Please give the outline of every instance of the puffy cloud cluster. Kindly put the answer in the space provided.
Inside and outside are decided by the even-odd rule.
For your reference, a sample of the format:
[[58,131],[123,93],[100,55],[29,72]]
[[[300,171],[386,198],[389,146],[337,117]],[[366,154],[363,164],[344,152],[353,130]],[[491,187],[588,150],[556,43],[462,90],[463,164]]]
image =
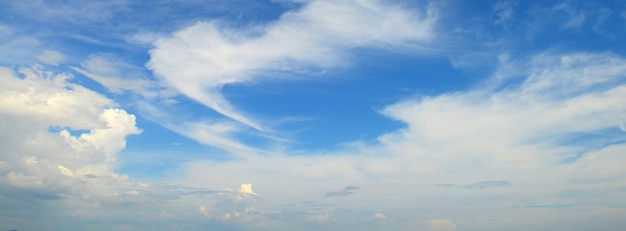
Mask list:
[[124,202],[138,195],[138,191],[128,191],[125,187],[133,185],[126,178],[113,172],[117,164],[117,155],[126,145],[125,136],[142,133],[135,125],[135,117],[121,109],[115,108],[116,104],[106,97],[81,86],[69,82],[70,74],[56,74],[46,71],[40,66],[19,69],[19,74],[8,68],[0,68],[0,152],[0,182],[1,186],[0,194],[25,199],[42,199],[46,200],[66,198],[71,200],[98,202],[109,201],[113,203],[121,202],[119,195],[126,195]]
[[[257,197],[250,184],[242,184],[240,189],[215,191],[187,188],[176,185],[149,185],[137,182],[115,172],[118,165],[118,154],[126,147],[126,136],[141,134],[141,129],[137,128],[135,116],[118,107],[114,101],[81,85],[72,83],[70,74],[49,72],[39,65],[14,70],[9,68],[0,68],[0,180],[0,203],[8,206],[0,209],[1,213],[9,213],[13,216],[0,218],[0,222],[21,229],[44,229],[48,228],[63,229],[71,226],[88,228],[90,220],[107,221],[108,225],[98,226],[96,230],[116,229],[125,226],[144,231],[141,223],[146,220],[168,224],[185,219],[196,219],[196,213],[187,211],[202,202],[208,205],[198,210],[214,212],[210,216],[224,220],[236,218],[245,219],[256,211],[254,205]],[[74,221],[65,223],[49,222],[57,218],[64,219],[72,217]],[[141,222],[128,222],[118,218],[132,216]],[[46,222],[30,222],[34,217]]]

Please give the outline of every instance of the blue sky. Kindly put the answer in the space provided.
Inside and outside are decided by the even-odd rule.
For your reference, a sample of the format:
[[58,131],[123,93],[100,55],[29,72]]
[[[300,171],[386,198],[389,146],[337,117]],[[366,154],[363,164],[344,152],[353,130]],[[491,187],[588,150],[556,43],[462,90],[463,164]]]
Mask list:
[[626,3],[615,1],[477,1],[340,0],[206,1],[184,0],[142,1],[100,1],[0,1],[0,230],[404,230],[408,231],[505,230],[619,230],[626,215],[626,168],[626,74]]

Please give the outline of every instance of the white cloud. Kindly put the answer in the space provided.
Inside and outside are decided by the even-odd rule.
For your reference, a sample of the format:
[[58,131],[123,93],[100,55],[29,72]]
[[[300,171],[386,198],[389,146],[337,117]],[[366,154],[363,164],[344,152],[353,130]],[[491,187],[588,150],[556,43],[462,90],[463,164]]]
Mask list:
[[3,39],[2,43],[0,43],[0,51],[3,55],[0,58],[0,63],[5,64],[28,64],[33,63],[36,59],[35,55],[40,52],[40,40],[34,37],[22,36],[9,36]]
[[493,13],[497,16],[497,20],[494,21],[494,24],[499,24],[505,26],[509,23],[509,22],[514,16],[514,2],[510,1],[506,0],[508,1],[500,1],[496,3],[493,7]]
[[73,177],[74,175],[73,171],[62,165],[57,165],[57,167],[60,173],[66,176]]
[[206,205],[201,205],[198,207],[198,211],[207,218],[211,218],[212,217],[209,213],[208,209],[204,206]]
[[263,151],[242,143],[233,137],[233,134],[239,132],[247,130],[239,124],[231,121],[213,120],[205,119],[200,121],[188,120],[181,120],[175,112],[176,108],[161,107],[149,102],[145,101],[137,104],[143,118],[156,122],[168,129],[205,145],[219,148],[228,152],[238,157],[243,157],[263,152]]
[[563,3],[554,7],[554,10],[559,11],[563,11],[568,14],[568,18],[566,22],[562,24],[563,29],[564,28],[571,28],[578,27],[584,23],[586,19],[586,16],[584,12],[580,12],[575,9],[567,4]]
[[152,44],[164,36],[164,35],[158,33],[150,32],[141,32],[126,36],[125,39],[131,43],[142,45],[150,45]]
[[66,57],[61,53],[57,51],[51,50],[45,50],[36,58],[40,61],[45,64],[56,66],[65,61]]
[[[0,170],[0,182],[3,186],[2,194],[18,191],[25,198],[31,196],[41,199],[70,198],[70,201],[88,201],[98,198],[105,200],[117,200],[110,196],[127,183],[125,176],[121,176],[113,172],[116,165],[117,154],[125,147],[125,136],[139,134],[140,130],[135,125],[135,117],[120,109],[115,109],[115,103],[103,96],[78,85],[67,82],[71,76],[64,74],[55,74],[44,70],[38,66],[20,69],[23,78],[19,78],[11,69],[0,68],[0,126],[4,129],[0,130],[2,161],[9,164]],[[69,131],[84,131],[80,136]]]
[[[0,67],[0,146],[0,202],[9,206],[0,208],[2,214],[12,214],[11,219],[0,218],[0,223],[13,225],[22,229],[46,229],[28,221],[39,219],[56,230],[70,226],[89,228],[86,221],[96,220],[105,221],[112,226],[127,225],[118,218],[131,216],[139,220],[149,220],[153,222],[192,221],[196,219],[194,208],[198,208],[200,215],[216,218],[221,214],[229,214],[231,220],[243,221],[253,219],[256,213],[254,205],[258,198],[250,184],[242,184],[239,190],[221,190],[191,189],[177,185],[149,185],[135,182],[114,171],[119,164],[117,158],[120,151],[126,147],[126,136],[140,133],[133,115],[117,107],[116,103],[102,95],[70,82],[71,74],[56,74],[45,70],[39,66],[20,69],[19,76],[11,69]],[[74,218],[70,224],[53,221],[68,217]],[[142,226],[135,223],[129,226],[135,228]],[[38,206],[35,213],[31,205]],[[199,209],[198,204],[207,204]]]
[[252,185],[250,184],[241,184],[239,191],[240,193],[245,194],[252,195],[256,195],[256,193],[254,193],[252,189]]
[[78,24],[88,21],[86,22],[102,21],[113,17],[113,11],[122,8],[126,6],[126,0],[116,0],[105,2],[99,2],[87,5],[80,1],[65,1],[64,4],[54,4],[43,1],[38,1],[26,0],[12,3],[9,7],[12,11],[25,17],[32,18],[46,22],[58,22]]
[[150,91],[157,87],[156,83],[146,78],[143,74],[140,68],[131,65],[109,55],[90,55],[87,60],[83,61],[79,67],[70,67],[75,71],[97,82],[108,89],[111,93],[121,94],[125,90],[130,90],[148,97],[153,97],[158,95]]
[[411,49],[416,50],[425,49],[425,45],[433,38],[434,13],[431,8],[426,14],[408,8],[375,0],[341,1],[316,0],[309,2],[297,11],[285,13],[276,21],[266,25],[234,30],[215,22],[201,22],[175,33],[172,37],[158,40],[154,49],[150,51],[151,59],[147,66],[151,69],[168,84],[178,89],[187,96],[232,119],[259,130],[268,130],[264,126],[241,113],[224,98],[220,91],[223,86],[228,84],[245,83],[271,77],[271,72],[290,71],[304,71],[310,68],[329,68],[343,66],[349,63],[350,49],[370,47],[403,50]]
[[[0,151],[7,154],[0,161],[0,193],[44,200],[81,211],[93,211],[80,215],[88,218],[120,216],[95,212],[88,202],[101,204],[103,213],[111,212],[107,206],[127,206],[129,215],[176,220],[207,218],[224,222],[279,222],[293,217],[302,224],[331,225],[358,220],[376,223],[372,216],[391,222],[420,219],[425,230],[453,230],[487,221],[496,226],[507,221],[490,221],[491,211],[514,216],[523,215],[518,209],[528,205],[568,205],[568,211],[547,211],[528,218],[531,223],[556,214],[583,216],[588,213],[599,213],[608,205],[624,198],[617,190],[625,186],[622,177],[626,172],[619,164],[624,162],[626,145],[612,140],[624,140],[623,126],[626,119],[626,59],[612,54],[577,53],[573,54],[540,54],[530,59],[510,63],[494,77],[497,84],[437,96],[408,99],[389,106],[382,113],[407,124],[405,128],[380,136],[377,145],[357,142],[331,152],[296,155],[248,150],[237,143],[223,144],[237,154],[238,159],[226,161],[196,160],[185,165],[181,175],[167,180],[176,183],[176,187],[139,185],[114,172],[118,152],[125,147],[124,136],[140,133],[133,117],[104,96],[67,81],[72,76],[50,73],[38,67],[21,69],[21,79],[10,69],[0,68],[0,128]],[[205,133],[228,134],[240,128],[215,122]],[[354,191],[358,187],[345,185],[359,185],[358,192],[346,197],[323,197],[327,192]],[[251,181],[255,184],[242,184],[234,189],[207,191],[186,188],[205,189]],[[416,212],[449,219],[430,221],[415,217]],[[480,190],[463,190],[462,186],[477,183],[476,187],[501,186]],[[591,140],[598,144],[595,150],[589,150],[578,143]],[[445,188],[432,186],[446,183],[460,186]],[[568,141],[572,135],[582,135],[585,139]],[[564,161],[580,153],[585,154],[570,162]],[[425,200],[438,206],[423,206]],[[475,212],[478,204],[486,212]],[[303,203],[317,200],[330,203]],[[617,218],[623,211],[612,211]],[[158,109],[152,116],[160,117]],[[149,212],[137,215],[138,210]]]
[[[297,201],[325,199],[337,203],[335,207],[323,208],[304,205],[292,205],[303,210],[312,209],[310,220],[319,215],[329,214],[335,217],[332,208],[347,208],[359,210],[387,208],[384,215],[396,219],[414,219],[410,214],[418,210],[429,215],[463,221],[463,225],[477,225],[481,222],[500,223],[488,220],[495,214],[477,212],[470,208],[489,208],[501,214],[518,214],[515,209],[529,204],[583,204],[593,211],[624,197],[613,191],[625,186],[621,176],[626,173],[617,164],[625,161],[626,156],[620,154],[626,146],[614,140],[626,140],[626,135],[621,128],[626,120],[626,59],[612,54],[575,53],[571,54],[541,54],[531,58],[510,63],[494,77],[499,86],[482,85],[467,91],[444,94],[438,96],[408,99],[388,106],[382,113],[407,124],[406,128],[380,136],[378,144],[365,144],[357,142],[341,150],[303,155],[275,154],[252,156],[228,162],[196,161],[185,166],[185,183],[199,187],[205,186],[202,181],[224,184],[235,181],[244,182],[254,175],[256,191],[262,192],[264,204],[272,209]],[[359,185],[360,190],[349,197],[323,198],[324,194],[346,185]],[[434,220],[429,227],[433,230],[455,230],[458,224],[447,220]],[[583,212],[576,206],[566,211],[551,211],[546,214],[567,213],[572,216]],[[596,151],[590,151],[581,143],[592,139],[599,143]],[[418,201],[437,203],[436,207],[422,207]],[[459,185],[459,187],[436,187],[437,184]],[[489,188],[484,190],[465,190],[464,185],[470,188]],[[362,219],[372,218],[369,211]],[[449,211],[458,211],[452,218]],[[395,198],[391,202],[380,198]],[[572,197],[562,197],[570,192]],[[575,192],[587,192],[583,196]],[[369,201],[364,206],[360,201]]]

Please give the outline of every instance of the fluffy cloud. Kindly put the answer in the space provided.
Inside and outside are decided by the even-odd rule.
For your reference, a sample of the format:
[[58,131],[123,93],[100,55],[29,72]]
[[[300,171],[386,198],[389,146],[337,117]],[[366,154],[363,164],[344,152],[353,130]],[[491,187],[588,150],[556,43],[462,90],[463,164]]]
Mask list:
[[[626,145],[618,141],[624,140],[624,74],[626,60],[616,55],[579,53],[566,55],[542,54],[523,62],[511,63],[489,83],[468,91],[405,100],[389,106],[381,112],[408,124],[405,128],[381,136],[376,144],[355,143],[330,153],[294,156],[282,153],[269,153],[261,155],[253,151],[239,159],[225,162],[195,161],[186,165],[181,176],[168,180],[184,186],[149,186],[135,183],[114,172],[118,153],[125,147],[125,136],[139,133],[134,116],[116,107],[114,102],[99,94],[69,82],[70,75],[49,73],[39,67],[25,68],[17,75],[10,69],[1,69],[0,111],[3,143],[0,164],[2,195],[64,205],[82,212],[98,203],[105,212],[123,204],[130,211],[144,210],[151,211],[136,216],[157,218],[162,222],[204,218],[200,221],[253,225],[270,222],[272,227],[293,227],[281,222],[292,217],[298,224],[337,227],[347,223],[359,222],[364,225],[414,219],[424,221],[421,227],[428,230],[455,230],[457,225],[471,227],[491,217],[490,211],[518,216],[521,212],[512,208],[536,209],[551,208],[531,205],[568,205],[568,215],[582,217],[602,212],[604,208],[622,197],[617,190],[625,186],[620,176],[626,173],[617,163],[623,162]],[[487,190],[455,190],[432,186],[439,182],[451,182],[443,186],[464,185],[480,188],[506,185],[508,181],[489,182],[494,176],[514,182],[506,187],[494,187]],[[242,184],[239,188],[208,191],[201,189],[252,181],[256,185]],[[415,215],[415,209],[435,217],[445,217],[455,220],[429,220]],[[352,196],[325,199],[331,205],[313,201],[327,194]],[[115,215],[84,213],[82,218],[111,217]],[[480,214],[473,209],[478,204],[489,211]],[[438,204],[437,208],[420,205],[425,201]],[[527,219],[541,222],[540,216]],[[616,217],[622,210],[611,210]],[[590,182],[583,185],[569,182]],[[543,210],[544,215],[554,214]]]
[[[118,218],[132,215],[134,219],[165,223],[184,219],[197,219],[196,213],[188,211],[194,207],[206,218],[243,221],[252,219],[256,212],[255,204],[258,199],[250,184],[241,184],[239,189],[210,190],[168,185],[149,185],[137,182],[115,172],[118,162],[118,154],[126,147],[126,136],[142,133],[136,126],[135,116],[117,107],[116,103],[102,95],[71,82],[72,75],[51,73],[40,66],[21,68],[17,74],[10,68],[0,68],[0,154],[0,203],[11,206],[1,208],[0,212],[14,214],[11,218],[0,218],[0,223],[14,225],[22,229],[42,229],[46,223],[28,223],[34,216],[41,220],[72,217],[74,221],[69,223],[50,223],[54,229],[64,229],[71,226],[88,228],[89,220],[108,220],[111,226],[126,226],[142,230],[141,221],[128,224]],[[106,230],[108,226],[103,226],[98,229]]]
[[248,195],[256,195],[256,194],[252,189],[252,185],[250,184],[241,184],[239,191],[240,193]]
[[[263,192],[264,205],[275,208],[298,200],[305,201],[318,199],[320,195],[351,195],[340,200],[326,199],[339,204],[324,207],[314,203],[293,206],[311,212],[310,216],[329,214],[338,222],[347,218],[337,214],[335,209],[346,208],[362,211],[375,208],[390,219],[416,219],[409,214],[418,210],[433,216],[470,219],[455,222],[434,221],[431,230],[455,230],[457,225],[477,225],[495,214],[475,212],[475,206],[496,211],[501,214],[519,214],[514,208],[532,204],[577,204],[593,211],[599,211],[621,197],[615,192],[625,185],[620,178],[626,172],[615,164],[623,162],[626,136],[622,127],[626,119],[625,58],[610,54],[575,53],[562,55],[545,53],[523,60],[502,64],[503,68],[491,80],[468,91],[450,93],[437,96],[408,99],[391,105],[380,111],[385,115],[406,123],[406,127],[379,137],[379,144],[354,143],[329,153],[293,156],[286,154],[259,155],[228,162],[197,161],[186,166],[186,183],[201,187],[201,180],[222,184],[234,181],[243,181],[253,175],[258,192]],[[584,216],[585,212],[573,205],[568,211],[570,216]],[[348,184],[363,186],[358,193],[351,194],[355,188],[335,189]],[[456,184],[470,188],[489,188],[489,190],[454,190]],[[437,208],[423,208],[423,200],[438,204]],[[599,195],[595,200],[576,192],[584,192],[588,195]],[[496,177],[508,181],[487,181]],[[366,208],[358,201],[369,201]],[[228,179],[218,176],[217,173],[228,175]],[[582,185],[575,183],[580,181],[591,183]],[[450,183],[435,187],[440,182]],[[388,201],[380,198],[395,198]]]
[[[117,154],[126,146],[125,137],[142,132],[135,125],[135,117],[123,110],[115,108],[115,103],[103,96],[78,85],[72,84],[67,81],[72,76],[65,74],[56,74],[48,72],[38,66],[20,69],[19,77],[10,69],[0,68],[0,123],[1,151],[0,182],[2,186],[0,194],[13,196],[19,201],[31,198],[48,200],[65,198],[70,201],[101,202],[115,202],[120,200],[115,193],[124,194],[124,185],[132,185],[126,178],[113,172],[117,162]],[[136,196],[137,192],[125,195]]]
[[424,45],[432,39],[435,16],[431,10],[426,13],[413,11],[412,9],[375,0],[345,1],[316,0],[308,2],[300,10],[283,14],[277,21],[264,25],[235,30],[216,22],[202,22],[175,33],[172,37],[158,40],[154,49],[150,51],[151,58],[147,66],[166,83],[178,89],[187,96],[234,120],[260,130],[267,130],[262,125],[236,110],[220,92],[222,87],[227,84],[244,83],[271,77],[273,73],[284,71],[301,72],[311,68],[329,68],[346,65],[350,51],[355,48],[365,48],[372,47],[390,49],[424,49]]
[[[532,58],[528,65],[522,65],[516,70],[524,72],[507,73],[507,76],[527,76],[522,83],[512,83],[520,79],[499,80],[501,84],[465,92],[405,101],[390,106],[383,110],[384,114],[407,123],[407,129],[381,137],[381,141],[395,148],[395,152],[413,156],[417,161],[423,158],[431,159],[431,164],[454,157],[454,162],[448,162],[444,165],[474,163],[476,171],[487,166],[509,166],[513,169],[520,169],[545,166],[576,155],[576,143],[565,144],[576,136],[616,129],[620,129],[625,120],[624,95],[623,87],[626,64],[622,58],[609,54],[590,54],[554,55],[544,54]],[[623,138],[623,133],[618,132],[593,137],[601,139]],[[405,140],[411,140],[406,143],[397,143]],[[470,166],[458,165],[464,169]]]

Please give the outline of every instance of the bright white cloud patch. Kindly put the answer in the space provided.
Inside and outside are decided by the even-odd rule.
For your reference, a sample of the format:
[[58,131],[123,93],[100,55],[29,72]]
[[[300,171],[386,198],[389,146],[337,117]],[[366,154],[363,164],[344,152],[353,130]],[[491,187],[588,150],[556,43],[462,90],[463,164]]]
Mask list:
[[239,190],[240,193],[252,195],[256,195],[257,194],[252,191],[252,185],[250,184],[241,184],[241,186]]
[[69,75],[50,73],[38,66],[20,69],[19,77],[10,69],[0,68],[0,133],[1,141],[0,150],[2,162],[7,164],[0,169],[1,196],[14,195],[27,200],[38,199],[57,199],[64,198],[77,203],[94,201],[105,202],[118,200],[110,196],[126,183],[125,177],[113,172],[118,154],[125,146],[125,137],[142,132],[135,126],[135,117],[120,109],[115,109],[115,103],[103,96],[78,85],[68,83]]
[[156,48],[150,51],[151,59],[147,66],[151,69],[168,84],[178,89],[187,96],[230,118],[260,130],[266,129],[256,121],[238,112],[221,94],[221,89],[225,84],[243,83],[270,77],[272,72],[281,71],[297,72],[311,68],[330,68],[348,64],[350,51],[355,48],[380,48],[421,50],[433,37],[433,25],[435,17],[433,12],[416,12],[408,8],[375,0],[351,1],[337,1],[317,0],[309,2],[299,10],[286,13],[276,21],[263,26],[251,27],[244,30],[231,28],[217,22],[202,22],[175,33],[171,38],[166,38],[155,42]]

